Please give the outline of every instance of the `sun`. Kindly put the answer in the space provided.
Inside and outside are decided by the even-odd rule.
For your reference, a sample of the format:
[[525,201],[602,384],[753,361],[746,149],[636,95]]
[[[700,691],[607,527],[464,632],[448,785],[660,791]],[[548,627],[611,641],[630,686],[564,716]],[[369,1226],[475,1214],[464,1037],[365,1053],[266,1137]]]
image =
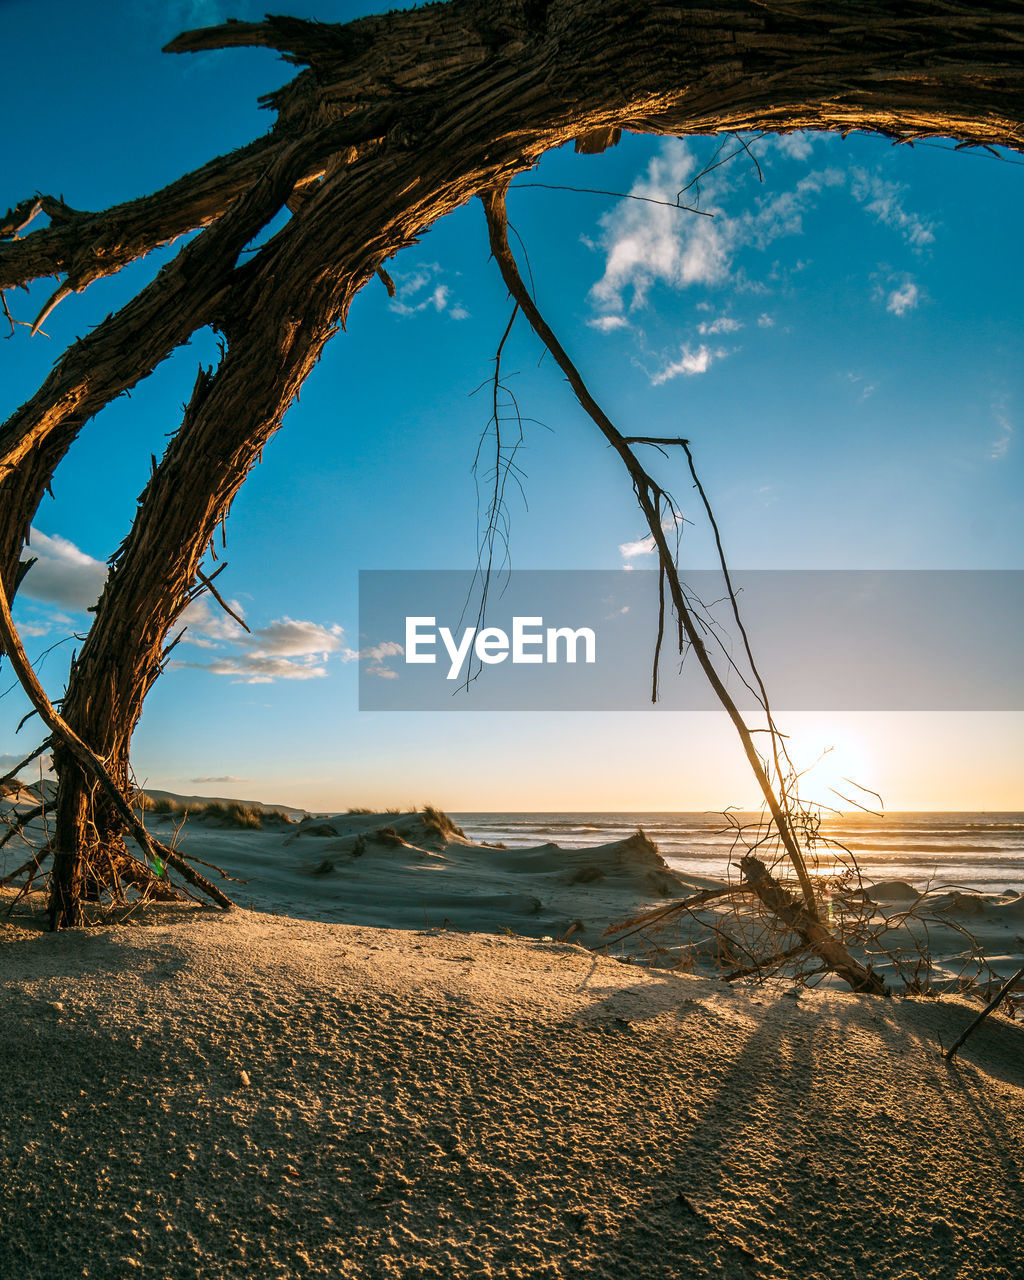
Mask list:
[[860,807],[877,811],[884,807],[876,794],[880,787],[877,772],[871,753],[859,737],[845,728],[830,727],[826,722],[803,725],[788,734],[786,745],[789,755],[800,777],[799,792],[802,801],[838,809],[854,809]]

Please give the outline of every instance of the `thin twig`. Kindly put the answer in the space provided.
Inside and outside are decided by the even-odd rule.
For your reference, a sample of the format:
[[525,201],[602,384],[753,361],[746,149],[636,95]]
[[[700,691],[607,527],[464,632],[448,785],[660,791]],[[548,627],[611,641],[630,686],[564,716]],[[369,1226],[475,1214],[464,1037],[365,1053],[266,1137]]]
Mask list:
[[[244,621],[226,602],[214,586],[212,578],[204,574],[201,569],[196,569],[196,575],[210,592],[225,612],[243,628],[247,633],[251,634],[250,628]],[[225,568],[226,564],[220,567]]]
[[970,1035],[983,1023],[1009,993],[1016,983],[1024,979],[1024,968],[1021,968],[1010,978],[1003,985],[998,992],[986,1006],[943,1055],[947,1060],[951,1060]]

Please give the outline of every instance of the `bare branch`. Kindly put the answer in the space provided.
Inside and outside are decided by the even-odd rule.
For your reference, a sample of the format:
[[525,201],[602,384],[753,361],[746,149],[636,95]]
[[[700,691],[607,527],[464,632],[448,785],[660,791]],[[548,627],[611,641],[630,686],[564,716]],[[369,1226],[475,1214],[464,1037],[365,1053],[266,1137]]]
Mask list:
[[641,466],[624,438],[594,399],[573,362],[543,318],[523,282],[508,244],[504,188],[494,187],[480,195],[486,211],[492,252],[511,295],[519,304],[537,334],[561,368],[582,407],[620,457],[633,482],[634,491],[646,519],[668,581],[677,617],[704,673],[740,737],[747,758],[801,883],[807,911],[814,917],[816,909],[813,887],[783,802],[776,795],[740,711],[715,668],[689,608],[662,525],[656,495],[660,490]]
[[[205,575],[202,571],[197,569],[197,576],[202,582],[225,612],[247,632],[251,635],[251,630],[245,622],[225,601],[213,584],[212,578]],[[226,564],[221,566],[221,569],[225,568]]]

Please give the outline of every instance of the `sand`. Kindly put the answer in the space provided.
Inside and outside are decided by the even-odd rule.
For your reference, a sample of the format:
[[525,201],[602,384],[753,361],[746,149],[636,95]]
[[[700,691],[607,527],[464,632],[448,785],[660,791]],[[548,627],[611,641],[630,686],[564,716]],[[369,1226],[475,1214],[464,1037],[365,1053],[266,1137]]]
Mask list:
[[[939,1056],[979,1008],[960,997],[882,999],[778,984],[755,986],[629,963],[592,951],[607,921],[692,890],[640,838],[590,850],[503,851],[476,845],[415,815],[354,817],[241,832],[191,818],[184,835],[192,850],[250,881],[231,890],[259,908],[221,913],[185,905],[142,906],[121,924],[109,911],[93,929],[46,934],[38,895],[0,919],[0,1274],[6,1277],[408,1277],[739,1278],[807,1280],[1017,1280],[1024,1275],[1024,1027],[993,1016],[950,1065]],[[1013,953],[1024,925],[1019,898],[949,904]],[[880,914],[906,907],[900,887],[875,886]],[[551,940],[579,921],[570,942]]]
[[623,965],[575,946],[477,934],[369,929],[235,911],[226,916],[171,906],[145,909],[129,924],[54,936],[29,927],[6,927],[0,957],[4,1012],[0,1043],[0,1231],[5,1274],[20,1277],[622,1277],[918,1277],[1009,1278],[1023,1275],[1024,1031],[991,1018],[951,1067],[937,1055],[973,1012],[963,1000],[884,1000],[825,991],[796,995]]

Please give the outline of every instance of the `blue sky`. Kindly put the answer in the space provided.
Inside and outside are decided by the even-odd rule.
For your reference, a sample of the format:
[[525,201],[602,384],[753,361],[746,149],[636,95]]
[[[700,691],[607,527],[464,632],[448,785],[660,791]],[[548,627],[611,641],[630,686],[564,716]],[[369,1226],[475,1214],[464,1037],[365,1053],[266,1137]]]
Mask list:
[[[753,141],[764,182],[744,153],[701,183],[702,216],[635,200],[522,186],[529,181],[675,199],[719,142],[631,137],[600,157],[553,152],[509,194],[510,217],[527,248],[541,306],[614,420],[629,434],[688,435],[737,568],[1023,568],[1020,202],[1024,165],[935,145],[895,148],[880,139],[818,135]],[[509,311],[477,201],[443,221],[390,264],[399,296],[392,302],[377,281],[365,289],[233,507],[221,588],[246,613],[251,641],[213,607],[195,610],[180,664],[155,686],[135,741],[138,777],[175,791],[231,792],[314,807],[431,801],[452,809],[717,808],[754,799],[732,731],[716,713],[378,714],[357,711],[358,570],[466,568],[476,559],[476,499],[471,463],[489,411],[481,391]],[[263,49],[176,58],[159,50],[181,28],[261,13],[252,3],[77,4],[0,0],[9,122],[0,205],[42,189],[89,209],[148,192],[270,126],[255,98],[289,79],[291,69]],[[176,427],[199,363],[216,359],[215,340],[205,332],[84,429],[35,520],[37,556],[16,608],[32,655],[81,627],[164,437]],[[528,424],[521,454],[527,502],[510,500],[512,563],[520,568],[654,567],[628,483],[524,325],[519,325],[505,361]],[[1023,808],[1024,719],[1018,713],[802,714],[785,719],[807,761],[833,745],[832,763],[882,792],[890,808]],[[30,395],[64,346],[128,298],[177,250],[172,246],[62,304],[34,340],[22,328],[1,347],[0,383],[5,415]],[[684,507],[683,565],[712,567],[712,547],[675,461],[663,473]],[[0,753],[24,755],[34,726],[12,732],[26,707],[16,690],[0,703]],[[71,644],[46,657],[40,671],[52,696],[61,693]],[[33,319],[53,282],[10,296],[15,316]],[[356,16],[356,5],[283,6],[328,21]]]

